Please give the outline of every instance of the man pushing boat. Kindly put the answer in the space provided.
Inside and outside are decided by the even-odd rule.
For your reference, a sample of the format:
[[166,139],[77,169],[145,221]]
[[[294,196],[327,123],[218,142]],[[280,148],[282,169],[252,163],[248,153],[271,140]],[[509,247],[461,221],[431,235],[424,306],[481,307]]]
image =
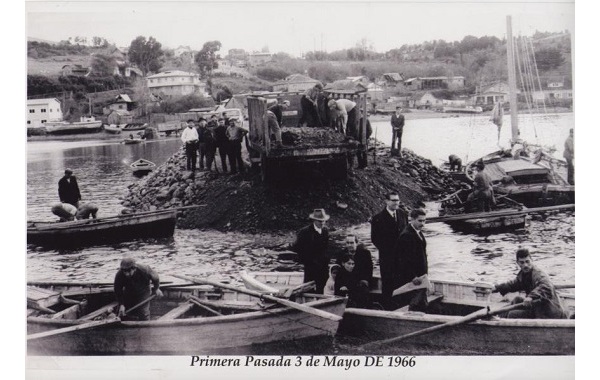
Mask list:
[[557,294],[554,286],[550,281],[548,275],[533,265],[532,259],[528,249],[524,248],[519,248],[516,253],[516,260],[520,270],[515,279],[504,283],[495,285],[491,292],[499,292],[503,295],[510,292],[525,291],[526,297],[517,296],[513,299],[512,304],[523,303],[526,309],[513,310],[507,313],[507,318],[563,319],[568,318],[568,314],[563,307],[561,299]]
[[[147,302],[127,315],[125,315],[125,311],[147,300],[152,296],[162,297],[162,291],[159,289],[160,283],[158,274],[150,267],[136,262],[133,258],[128,257],[121,259],[120,268],[115,277],[114,284],[114,291],[118,304],[118,315],[123,320],[133,320],[144,321],[150,319],[150,313],[149,302]],[[152,282],[152,288],[150,288],[150,282]]]

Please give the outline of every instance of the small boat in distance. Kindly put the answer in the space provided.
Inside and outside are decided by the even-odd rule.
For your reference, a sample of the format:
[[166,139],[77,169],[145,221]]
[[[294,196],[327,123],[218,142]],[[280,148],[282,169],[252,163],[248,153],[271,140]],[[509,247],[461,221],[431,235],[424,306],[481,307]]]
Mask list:
[[148,160],[142,159],[140,159],[130,164],[130,168],[132,169],[133,174],[137,175],[141,175],[146,174],[153,170],[156,166],[157,165]]
[[110,124],[104,126],[104,131],[111,134],[120,134],[125,126],[127,124]]
[[96,120],[94,116],[88,117],[81,117],[79,122],[55,121],[49,121],[44,124],[47,134],[56,135],[60,135],[84,133],[92,133],[99,132],[102,128],[102,121]]
[[482,113],[483,111],[482,107],[476,106],[477,107],[469,106],[460,107],[454,106],[443,106],[442,108],[442,112],[445,113],[460,113],[475,114]]

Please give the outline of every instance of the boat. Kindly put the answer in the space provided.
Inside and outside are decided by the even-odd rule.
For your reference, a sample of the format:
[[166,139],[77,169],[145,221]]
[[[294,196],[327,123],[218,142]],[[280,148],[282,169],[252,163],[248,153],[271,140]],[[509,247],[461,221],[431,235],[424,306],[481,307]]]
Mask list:
[[130,135],[130,137],[122,140],[122,143],[128,145],[140,144],[145,142],[145,139],[142,137]]
[[148,160],[142,159],[140,159],[130,164],[130,168],[131,168],[133,173],[136,174],[140,175],[142,174],[146,174],[153,170],[156,166],[157,165]]
[[442,108],[442,112],[445,113],[460,113],[475,114],[482,113],[483,111],[482,107],[476,106],[466,106],[462,107],[454,106],[443,106]]
[[92,116],[88,117],[81,117],[79,122],[55,121],[49,121],[44,124],[47,134],[56,135],[67,134],[90,133],[99,132],[102,128],[102,121],[97,120]]
[[120,134],[125,126],[127,124],[110,124],[104,126],[104,131],[111,134]]
[[128,132],[135,131],[144,131],[147,126],[147,123],[127,123],[122,129],[122,131]]
[[161,286],[163,297],[153,299],[150,305],[151,320],[147,321],[121,321],[110,314],[116,304],[112,283],[97,284],[73,283],[28,283],[27,296],[27,355],[200,355],[253,354],[255,348],[278,342],[287,342],[322,337],[334,337],[346,304],[346,298],[313,294],[297,294],[293,303],[319,313],[331,313],[337,320],[328,319],[290,307],[282,306],[249,294],[243,288],[239,291],[204,285],[180,284]]
[[[384,346],[374,349],[379,351],[366,353],[392,353],[397,352],[432,355],[438,354],[449,355],[575,355],[575,296],[569,293],[560,293],[565,306],[570,313],[572,319],[553,320],[547,319],[510,319],[498,318],[478,320],[438,332],[407,339],[392,346]],[[337,335],[351,338],[355,344],[359,343],[370,344],[380,340],[396,337],[441,324],[458,321],[463,317],[473,312],[487,308],[494,310],[508,305],[505,298],[496,293],[490,293],[492,285],[485,283],[452,281],[440,279],[429,279],[430,285],[428,292],[429,307],[426,313],[408,311],[407,306],[391,311],[370,309],[346,308]],[[241,274],[245,285],[259,290],[263,286],[265,291],[295,286],[303,281],[303,272],[258,272]],[[380,279],[375,275],[375,281],[371,285],[371,294],[375,297],[381,293]],[[508,294],[508,299],[517,294]],[[575,286],[568,285],[563,288]]]
[[62,222],[41,222],[27,221],[27,243],[49,248],[71,248],[112,243],[140,238],[163,238],[172,236],[175,228],[177,213],[177,209],[166,209],[162,210],[134,213],[94,219],[87,219]]
[[[525,213],[506,214],[500,215],[496,212],[477,212],[472,205],[469,204],[468,197],[471,192],[471,188],[463,188],[440,200],[439,216],[462,216],[465,218],[458,218],[444,221],[456,231],[467,233],[484,234],[488,234],[508,231],[525,228],[527,216]],[[520,211],[526,209],[523,205],[518,203],[507,197],[495,197],[496,201],[493,207],[493,211],[508,210],[513,210]],[[473,214],[473,218],[469,218],[469,214]]]
[[[528,207],[536,207],[574,203],[575,193],[575,187],[569,184],[565,178],[567,164],[563,161],[556,159],[539,147],[534,152],[530,152],[534,146],[521,141],[518,123],[516,73],[511,22],[511,18],[507,15],[507,45],[511,123],[511,149],[496,151],[467,164],[465,171],[467,176],[473,180],[475,163],[484,162],[486,171],[490,177],[496,194],[509,196],[514,200]],[[494,122],[501,128],[502,122],[502,117]],[[497,109],[503,109],[502,104],[497,104]]]

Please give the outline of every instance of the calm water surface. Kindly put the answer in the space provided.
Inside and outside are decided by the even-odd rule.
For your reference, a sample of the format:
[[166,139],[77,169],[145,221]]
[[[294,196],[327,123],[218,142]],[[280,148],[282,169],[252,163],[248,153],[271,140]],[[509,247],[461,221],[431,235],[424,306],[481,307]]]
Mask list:
[[[91,247],[75,251],[57,251],[28,247],[27,271],[29,280],[111,280],[123,254],[130,254],[155,267],[162,273],[185,273],[235,279],[239,270],[301,269],[291,262],[278,259],[278,253],[266,248],[270,245],[262,237],[259,242],[255,236],[236,233],[177,229],[173,238],[164,240],[142,240],[101,247]],[[66,167],[72,168],[79,181],[83,200],[99,204],[103,216],[113,215],[121,211],[120,201],[126,192],[127,186],[139,180],[131,174],[128,165],[139,158],[148,159],[160,165],[182,146],[178,138],[167,140],[158,140],[139,145],[124,145],[114,141],[59,142],[55,141],[29,142],[27,148],[28,166],[27,185],[27,220],[55,220],[49,209],[51,204],[57,201],[57,183]],[[518,246],[529,247],[535,254],[535,261],[559,282],[574,282],[574,213],[563,213],[550,216],[544,221],[530,220],[525,230],[486,237],[455,233],[443,222],[426,226],[430,272],[437,277],[449,279],[499,281],[513,276],[517,271],[513,254]],[[440,163],[452,152],[466,159],[477,157],[497,148],[497,128],[485,116],[462,116],[455,118],[408,120],[404,132],[404,146],[431,160],[434,164]],[[557,157],[562,156],[562,145],[573,123],[573,114],[533,116],[522,115],[520,119],[522,134],[529,142],[558,148]],[[392,137],[388,120],[373,123],[380,140],[389,143]],[[351,227],[371,249],[369,224]],[[510,136],[510,119],[505,117],[499,142],[506,144]],[[345,231],[336,231],[332,236],[338,241]],[[437,204],[433,203],[427,205],[432,214],[436,212]]]

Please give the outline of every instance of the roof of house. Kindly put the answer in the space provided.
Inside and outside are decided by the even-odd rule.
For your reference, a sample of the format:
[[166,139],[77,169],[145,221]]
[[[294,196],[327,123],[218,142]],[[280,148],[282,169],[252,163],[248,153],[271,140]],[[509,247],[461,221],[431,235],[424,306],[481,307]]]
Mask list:
[[117,94],[115,101],[118,102],[122,101],[125,102],[132,102],[132,101],[128,94],[119,94],[118,96]]
[[287,77],[283,80],[277,81],[279,82],[274,83],[274,86],[280,85],[284,85],[292,83],[321,83],[317,80],[309,77],[302,74],[292,74]]
[[462,76],[439,76],[437,77],[416,77],[408,79],[404,82],[411,82],[418,79],[419,80],[440,80],[459,79],[466,79]]
[[326,89],[337,90],[346,90],[359,91],[363,91],[367,90],[366,86],[358,82],[355,82],[351,80],[347,79],[343,80],[338,80],[328,84],[325,88]]
[[198,74],[190,72],[186,72],[179,70],[168,70],[170,71],[165,71],[146,77],[149,79],[161,78],[166,77],[173,77],[178,76],[176,77],[183,76],[198,76]]
[[130,116],[131,114],[132,113],[126,110],[113,110],[109,113],[112,114],[116,114],[120,116]]
[[352,81],[360,81],[364,79],[369,79],[365,76],[350,76],[345,79]]
[[385,73],[381,75],[388,81],[393,81],[398,82],[403,80],[403,77],[398,73]]
[[27,105],[46,104],[50,103],[51,101],[55,101],[59,103],[61,102],[56,98],[42,98],[40,99],[28,99],[27,101]]

